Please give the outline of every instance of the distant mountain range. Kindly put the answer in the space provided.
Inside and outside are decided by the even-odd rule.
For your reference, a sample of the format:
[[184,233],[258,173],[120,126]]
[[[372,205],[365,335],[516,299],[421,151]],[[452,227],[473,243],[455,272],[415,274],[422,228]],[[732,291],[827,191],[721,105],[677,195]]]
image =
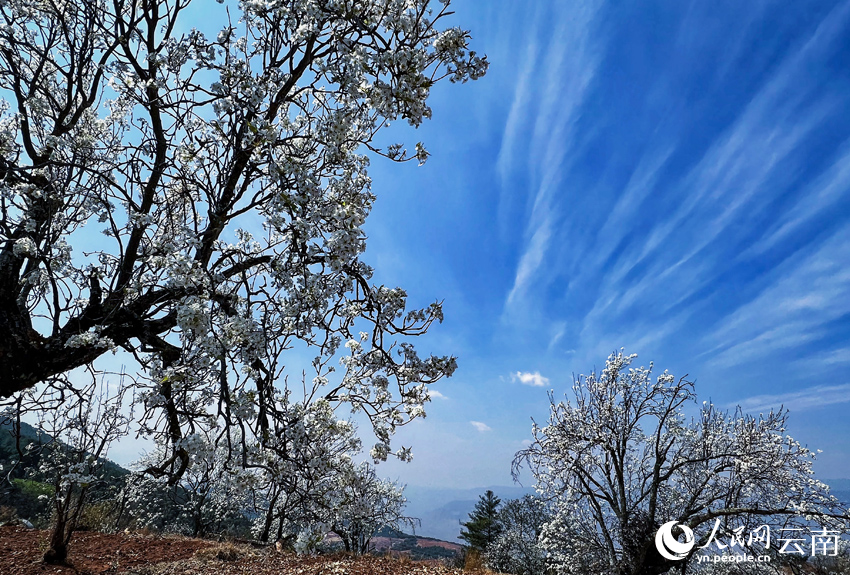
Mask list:
[[406,514],[421,519],[421,524],[416,530],[416,534],[440,539],[446,541],[459,543],[460,522],[468,520],[468,515],[473,509],[480,496],[487,490],[491,490],[504,501],[535,493],[532,488],[519,486],[494,486],[464,489],[411,486],[405,489],[404,494],[407,500]]
[[[403,491],[407,501],[405,512],[408,516],[420,519],[421,523],[415,530],[416,541],[407,534],[380,534],[378,544],[382,547],[390,547],[394,550],[402,550],[414,547],[430,547],[439,546],[452,551],[462,542],[458,538],[461,527],[460,523],[467,520],[480,496],[489,489],[504,501],[535,493],[531,487],[515,486],[487,486],[476,488],[449,488],[416,486],[410,485]],[[13,459],[16,455],[10,424],[0,424],[0,461]],[[850,478],[823,479],[831,489],[831,493],[846,505],[850,506]],[[39,440],[39,430],[22,422],[22,447],[34,441],[50,441],[50,437],[42,433]],[[120,477],[131,472],[108,460],[107,474],[114,477]],[[439,541],[451,543],[447,546],[438,545]],[[417,550],[412,555],[420,555]]]
[[[468,520],[468,516],[478,499],[488,488],[504,501],[519,498],[527,494],[535,494],[531,487],[513,486],[494,486],[469,489],[456,489],[429,487],[408,486],[404,491],[407,501],[406,514],[421,519],[421,525],[416,530],[417,535],[432,537],[451,542],[459,542],[460,522]],[[821,480],[832,488],[830,492],[850,508],[850,479],[840,478]]]

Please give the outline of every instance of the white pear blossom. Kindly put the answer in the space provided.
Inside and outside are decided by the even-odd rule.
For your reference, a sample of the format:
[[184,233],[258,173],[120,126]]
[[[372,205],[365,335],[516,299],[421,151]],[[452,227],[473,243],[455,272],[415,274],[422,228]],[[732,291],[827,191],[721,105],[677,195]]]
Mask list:
[[660,525],[674,520],[697,532],[698,546],[705,544],[716,521],[726,536],[736,528],[751,528],[773,520],[785,527],[806,525],[813,522],[844,530],[850,518],[824,484],[813,477],[812,462],[816,454],[784,433],[789,413],[783,409],[754,417],[740,411],[724,412],[711,403],[703,403],[691,420],[686,417],[685,408],[696,400],[692,383],[665,372],[653,379],[652,367],[631,367],[637,356],[620,352],[610,355],[602,372],[577,377],[571,392],[563,403],[551,399],[551,412],[547,426],[533,425],[534,443],[517,454],[514,464],[515,475],[527,464],[543,497],[554,504],[554,514],[541,531],[540,542],[547,555],[547,565],[554,573],[577,574],[612,572],[624,574],[660,574],[693,561],[693,552],[682,564],[665,559],[657,552],[654,537]]
[[399,529],[403,526],[414,526],[416,521],[403,515],[403,511],[406,501],[403,495],[404,486],[378,477],[374,466],[365,462],[358,466],[352,466],[337,478],[338,486],[330,495],[329,505],[331,514],[327,522],[331,530],[342,539],[346,551],[362,554],[368,552],[370,541],[380,528],[388,526]]
[[[380,146],[379,130],[398,119],[415,128],[432,115],[427,99],[435,82],[476,80],[486,72],[488,60],[470,49],[470,32],[447,24],[452,14],[448,2],[380,0],[244,0],[228,7],[196,0],[137,2],[126,0],[81,0],[73,2],[0,1],[0,219],[0,300],[14,306],[0,315],[0,399],[14,398],[43,381],[61,381],[76,390],[70,371],[100,368],[103,354],[121,348],[131,356],[137,423],[143,435],[159,443],[145,472],[176,485],[192,467],[197,433],[218,450],[226,444],[228,465],[259,470],[273,454],[287,461],[311,462],[317,470],[336,467],[339,459],[307,447],[334,429],[332,445],[351,443],[350,432],[334,427],[335,411],[360,413],[369,420],[376,438],[373,459],[410,458],[410,449],[391,447],[392,434],[401,426],[426,414],[427,385],[452,374],[457,365],[452,355],[420,355],[409,341],[443,319],[441,303],[410,311],[405,289],[374,284],[372,268],[361,260],[367,244],[363,227],[375,202],[367,167],[374,158],[424,162],[429,154],[424,144]],[[209,10],[209,26],[193,30],[191,1]],[[293,359],[306,355],[315,359],[304,369]]]
[[18,239],[14,244],[13,251],[14,256],[23,257],[35,256],[37,253],[37,247],[33,240],[28,237]]

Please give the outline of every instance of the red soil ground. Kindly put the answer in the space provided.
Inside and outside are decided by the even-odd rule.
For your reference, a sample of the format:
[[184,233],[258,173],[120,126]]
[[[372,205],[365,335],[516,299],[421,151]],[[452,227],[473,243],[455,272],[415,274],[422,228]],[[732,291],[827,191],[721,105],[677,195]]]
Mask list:
[[107,534],[91,532],[76,532],[71,541],[68,566],[53,566],[42,563],[41,558],[48,545],[49,532],[33,530],[18,526],[0,527],[0,575],[39,575],[43,574],[62,575],[93,575],[122,573],[139,566],[156,563],[192,558],[197,550],[211,546],[212,543],[194,539],[147,536],[134,534]]
[[28,529],[17,526],[0,527],[0,575],[287,575],[461,575],[461,571],[431,562],[419,563],[393,557],[359,557],[341,556],[309,557],[277,553],[270,549],[257,550],[247,546],[238,546],[186,538],[153,536],[138,534],[106,534],[91,532],[77,532],[71,542],[67,566],[53,566],[42,563],[41,558],[48,540],[48,532]]

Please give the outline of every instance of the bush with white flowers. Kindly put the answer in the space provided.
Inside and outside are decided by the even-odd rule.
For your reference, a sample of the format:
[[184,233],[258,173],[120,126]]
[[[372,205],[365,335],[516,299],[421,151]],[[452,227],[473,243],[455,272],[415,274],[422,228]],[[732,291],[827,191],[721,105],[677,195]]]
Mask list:
[[690,420],[684,411],[695,399],[692,383],[665,372],[653,379],[652,367],[633,367],[636,356],[621,352],[610,355],[602,372],[579,376],[565,402],[552,401],[548,425],[533,424],[533,443],[515,457],[514,473],[529,465],[540,493],[553,505],[553,516],[543,527],[539,541],[546,553],[548,566],[554,573],[577,574],[609,572],[627,575],[657,575],[692,561],[697,548],[682,562],[665,559],[657,550],[654,537],[660,525],[674,520],[699,533],[699,546],[705,545],[716,523],[719,537],[729,537],[735,528],[752,528],[772,521],[785,527],[806,527],[811,521],[845,532],[850,517],[824,484],[813,477],[812,463],[816,454],[786,434],[788,412],[782,409],[753,417],[738,409],[729,413],[705,401]]
[[398,529],[415,526],[415,520],[402,515],[406,501],[403,495],[404,486],[378,477],[375,467],[367,462],[357,466],[353,466],[337,476],[337,485],[326,504],[329,514],[328,524],[331,530],[341,538],[346,551],[362,554],[367,552],[372,538],[383,526]]
[[63,562],[67,556],[69,543],[80,522],[93,494],[108,486],[107,476],[109,472],[106,458],[111,445],[129,432],[129,418],[126,412],[125,398],[129,389],[122,379],[114,383],[104,379],[99,383],[93,382],[76,394],[63,387],[49,386],[36,392],[32,391],[25,393],[19,398],[14,407],[3,414],[7,418],[15,420],[28,416],[37,418],[37,428],[44,439],[26,446],[26,456],[37,456],[37,469],[27,469],[32,478],[50,486],[52,491],[49,497],[52,514],[51,534],[47,551],[44,556],[47,562]]

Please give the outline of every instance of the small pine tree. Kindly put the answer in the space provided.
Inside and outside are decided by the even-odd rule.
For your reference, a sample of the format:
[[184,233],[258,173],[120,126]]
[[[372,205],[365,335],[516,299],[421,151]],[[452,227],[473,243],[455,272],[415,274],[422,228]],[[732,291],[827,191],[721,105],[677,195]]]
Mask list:
[[479,499],[474,509],[469,515],[469,521],[460,523],[463,527],[459,537],[467,542],[471,548],[484,552],[496,539],[503,529],[498,517],[498,510],[501,500],[491,490],[487,490]]

